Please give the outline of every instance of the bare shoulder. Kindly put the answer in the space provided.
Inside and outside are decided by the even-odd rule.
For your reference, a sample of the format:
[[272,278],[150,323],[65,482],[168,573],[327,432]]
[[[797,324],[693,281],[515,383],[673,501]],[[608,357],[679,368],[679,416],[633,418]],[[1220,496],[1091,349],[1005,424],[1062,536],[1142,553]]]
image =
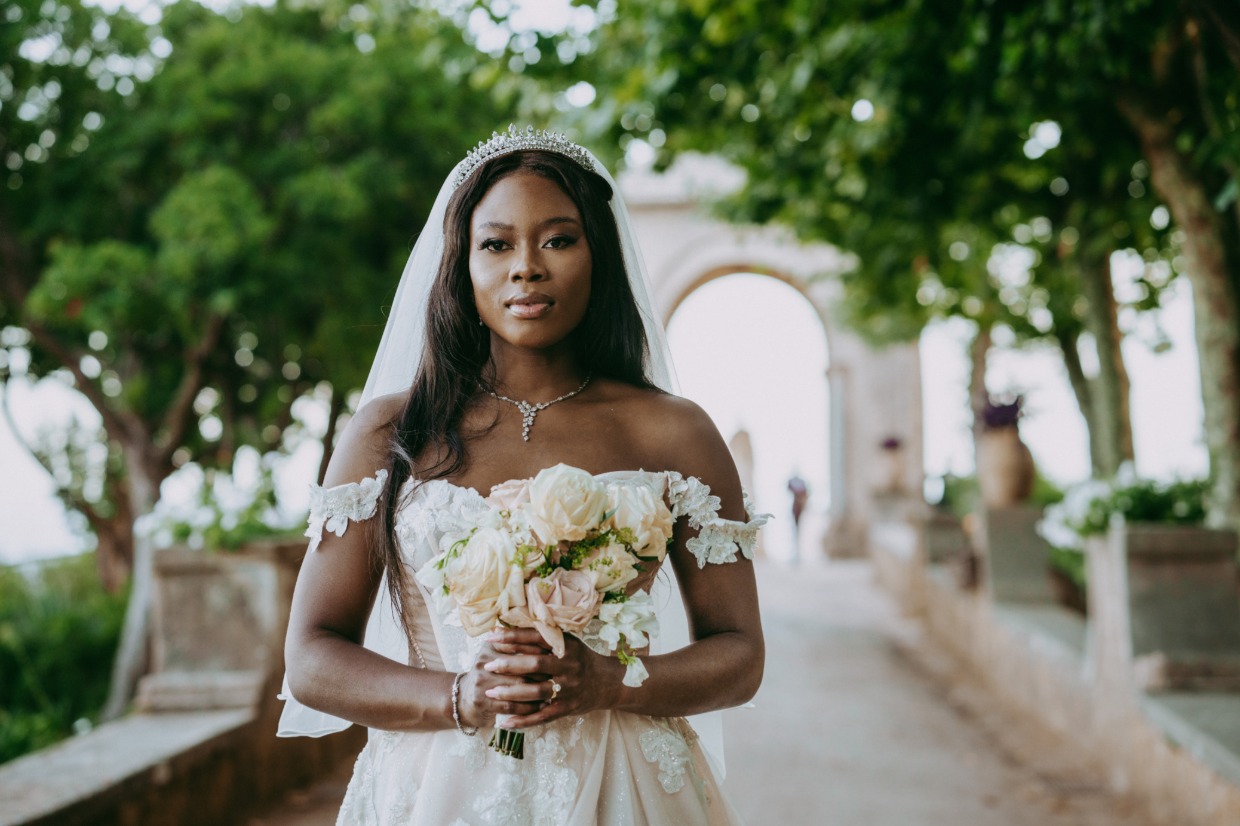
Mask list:
[[686,477],[696,477],[710,486],[723,499],[725,515],[732,519],[743,512],[740,481],[730,451],[710,416],[695,402],[673,394],[648,391],[632,398],[630,410],[634,424],[633,435],[647,445],[646,453],[653,458],[652,467],[677,472]]
[[374,475],[388,464],[391,428],[403,409],[406,397],[402,392],[377,397],[361,407],[350,419],[334,448],[333,453],[324,481],[325,486],[331,486],[354,482]]

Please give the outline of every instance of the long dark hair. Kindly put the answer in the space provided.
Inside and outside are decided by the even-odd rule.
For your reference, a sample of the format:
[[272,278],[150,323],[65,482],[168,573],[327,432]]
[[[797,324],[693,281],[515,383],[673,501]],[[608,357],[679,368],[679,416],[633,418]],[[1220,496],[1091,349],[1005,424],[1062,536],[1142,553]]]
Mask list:
[[639,387],[654,388],[648,374],[649,350],[642,319],[630,286],[617,227],[610,205],[613,190],[605,179],[557,152],[523,151],[501,156],[485,163],[453,192],[444,217],[444,252],[429,296],[422,359],[400,415],[390,424],[388,479],[376,537],[374,563],[386,572],[392,600],[402,620],[407,576],[395,534],[395,517],[400,507],[399,492],[411,476],[420,482],[452,476],[465,468],[468,459],[460,428],[464,414],[477,393],[495,389],[485,369],[490,357],[490,330],[479,325],[469,270],[470,224],[474,209],[499,180],[518,172],[537,174],[557,184],[579,209],[592,260],[591,291],[586,313],[570,337],[579,366],[588,376],[612,378]]

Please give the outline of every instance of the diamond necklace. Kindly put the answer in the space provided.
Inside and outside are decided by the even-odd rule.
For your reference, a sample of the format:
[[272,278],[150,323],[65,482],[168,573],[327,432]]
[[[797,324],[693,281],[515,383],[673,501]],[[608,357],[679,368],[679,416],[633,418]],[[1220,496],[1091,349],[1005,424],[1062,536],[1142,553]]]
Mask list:
[[522,437],[524,441],[529,442],[529,432],[535,420],[537,413],[557,403],[575,396],[584,390],[590,382],[592,377],[588,375],[581,385],[576,389],[550,401],[534,404],[521,400],[516,400],[489,390],[486,391],[489,395],[498,400],[510,403],[517,407],[522,414],[523,422],[523,430]]

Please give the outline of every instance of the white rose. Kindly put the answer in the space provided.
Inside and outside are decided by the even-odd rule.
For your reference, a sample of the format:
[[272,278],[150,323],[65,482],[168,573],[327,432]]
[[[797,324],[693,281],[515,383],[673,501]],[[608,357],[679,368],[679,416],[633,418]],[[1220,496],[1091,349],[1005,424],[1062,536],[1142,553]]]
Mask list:
[[514,541],[502,531],[490,528],[483,528],[475,532],[457,555],[447,555],[443,573],[443,580],[451,596],[458,606],[462,626],[469,635],[478,636],[493,629],[500,614],[525,604],[524,576]]
[[562,464],[542,470],[530,484],[530,501],[519,509],[527,515],[529,525],[544,546],[556,545],[561,541],[577,542],[598,528],[607,509],[608,501],[606,488],[586,471]]
[[577,562],[576,569],[589,574],[593,579],[595,589],[601,592],[623,590],[625,586],[639,575],[637,558],[623,545],[614,542],[606,546],[599,547]]
[[627,529],[636,537],[632,548],[641,556],[663,559],[666,553],[667,541],[672,535],[674,522],[671,512],[663,501],[662,492],[647,484],[618,483],[608,486],[608,509],[611,513],[608,525],[616,530]]

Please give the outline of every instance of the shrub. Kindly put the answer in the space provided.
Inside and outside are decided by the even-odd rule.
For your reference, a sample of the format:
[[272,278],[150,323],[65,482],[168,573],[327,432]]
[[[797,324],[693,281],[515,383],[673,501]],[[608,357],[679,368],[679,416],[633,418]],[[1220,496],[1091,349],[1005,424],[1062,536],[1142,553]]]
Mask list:
[[97,716],[106,699],[111,666],[125,610],[126,594],[107,594],[100,585],[93,553],[34,564],[0,568],[0,690],[0,763],[45,746],[71,734],[77,726],[87,725]]

